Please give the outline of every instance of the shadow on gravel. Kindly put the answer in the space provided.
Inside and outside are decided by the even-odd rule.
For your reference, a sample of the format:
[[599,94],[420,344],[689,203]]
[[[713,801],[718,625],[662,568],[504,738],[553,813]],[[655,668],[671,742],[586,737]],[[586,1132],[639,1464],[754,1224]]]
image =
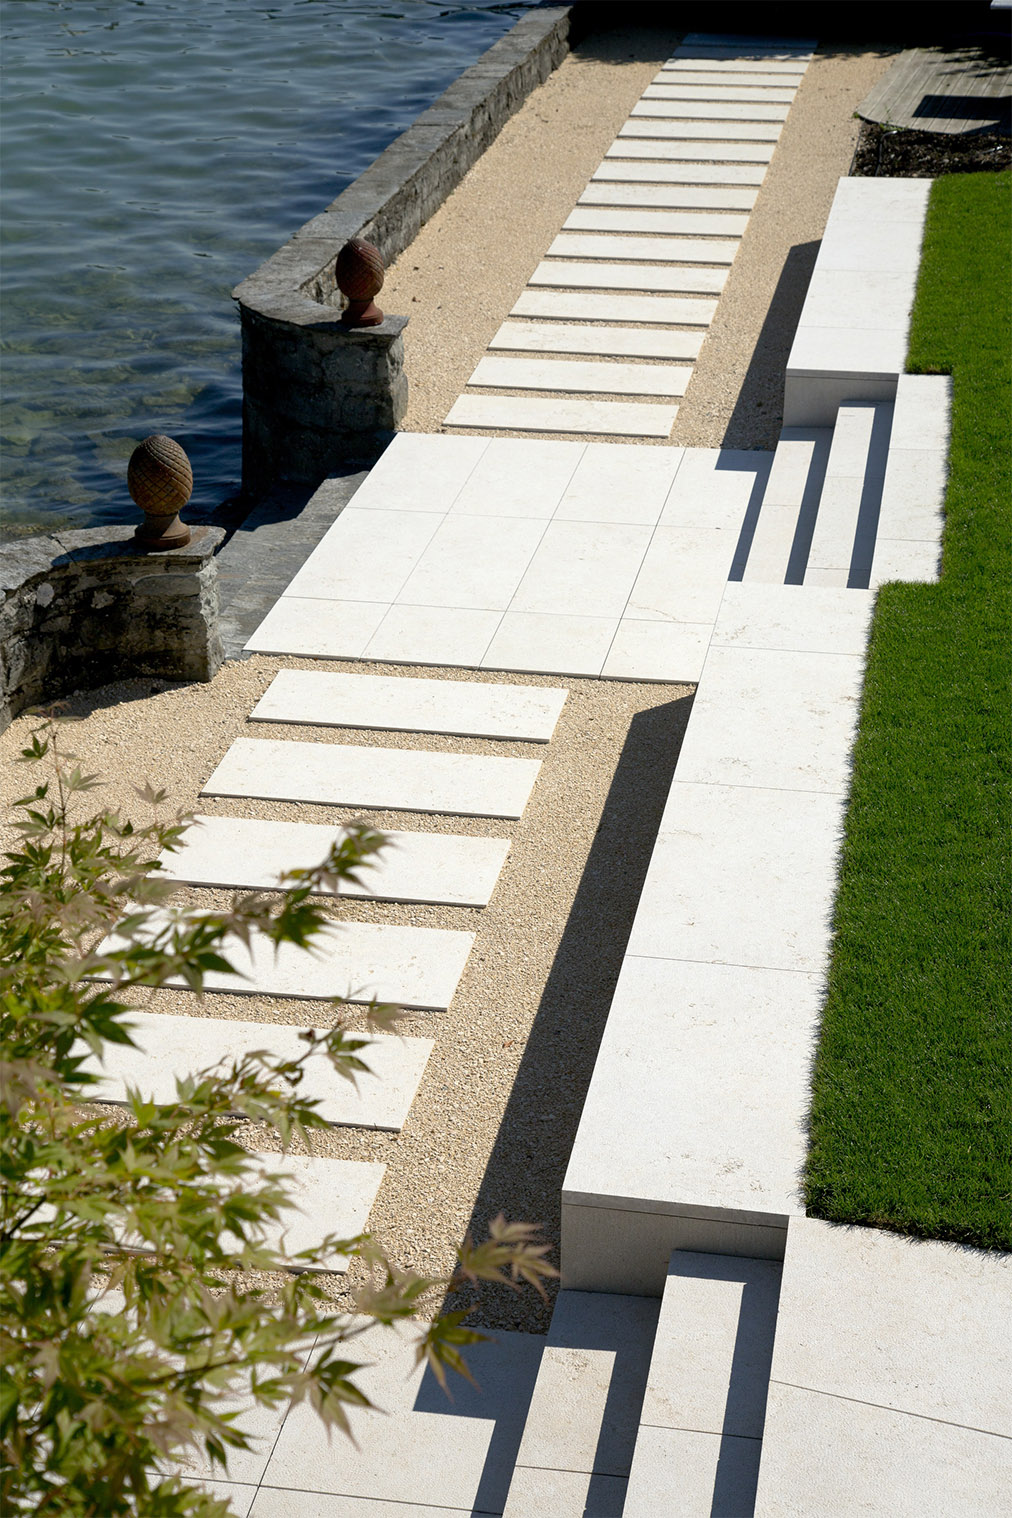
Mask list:
[[[635,715],[630,724],[582,877],[545,988],[468,1227],[476,1240],[486,1236],[488,1224],[498,1213],[541,1225],[557,1264],[562,1183],[693,699],[684,697]],[[492,1328],[546,1330],[552,1306],[543,1306],[528,1287],[521,1295],[482,1283],[479,1306],[467,1323]],[[443,1310],[458,1310],[477,1302],[480,1295],[467,1287],[447,1296]]]
[[[821,242],[814,241],[792,247],[787,255],[737,399],[722,440],[724,448],[774,448],[779,437],[783,414],[783,377]],[[771,376],[776,376],[776,392],[771,394]]]

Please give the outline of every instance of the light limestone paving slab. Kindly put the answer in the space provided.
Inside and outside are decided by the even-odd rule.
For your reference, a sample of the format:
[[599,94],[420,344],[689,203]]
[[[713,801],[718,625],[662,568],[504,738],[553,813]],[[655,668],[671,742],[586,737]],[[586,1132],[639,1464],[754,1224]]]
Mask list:
[[692,367],[574,362],[558,359],[539,360],[485,356],[479,363],[468,381],[469,385],[498,389],[513,389],[678,397],[684,395]]
[[575,207],[563,225],[563,230],[658,234],[666,236],[738,237],[744,232],[748,219],[747,214],[738,213],[644,210],[628,207],[613,209],[583,206]]
[[877,539],[869,587],[874,590],[883,584],[893,581],[904,581],[918,583],[933,583],[938,581],[940,574],[940,549],[936,540],[891,540],[880,535]]
[[850,566],[855,550],[855,540],[863,493],[863,481],[853,477],[827,477],[823,486],[804,578],[806,584],[846,587],[849,582]]
[[393,510],[357,510],[350,506],[345,509],[289,584],[285,595],[333,600],[353,600],[377,603],[392,600],[443,520],[443,513]]
[[509,611],[504,616],[483,660],[482,668],[554,674],[597,676],[601,671],[618,626],[617,617],[580,616]]
[[[780,1226],[803,1210],[800,1187],[807,1149],[806,1121],[810,1098],[810,1058],[822,1008],[823,984],[818,974],[628,955],[624,960],[564,1182],[564,1195],[571,1203],[607,1197],[617,1204]],[[616,1144],[632,1110],[636,1113],[636,1143]]]
[[473,1518],[473,1508],[450,1508],[443,1505],[392,1502],[361,1497],[351,1497],[261,1485],[256,1491],[255,1505],[250,1509],[249,1518]]
[[772,1372],[775,1381],[866,1404],[1012,1438],[1012,1378],[1008,1356],[1008,1304],[1012,1281],[1012,1257],[940,1241],[911,1239],[876,1229],[847,1227],[802,1217],[791,1222],[785,1259],[781,1320]]
[[802,320],[805,326],[832,328],[839,325],[841,310],[848,312],[853,330],[872,330],[899,329],[906,333],[913,297],[913,285],[909,274],[873,269],[860,272],[845,270],[827,270],[817,264],[811,278],[806,296]]
[[620,623],[601,672],[603,678],[633,680],[693,682],[700,678],[712,624],[676,624],[634,620],[626,616]]
[[739,1518],[752,1513],[762,1441],[755,1439],[665,1428],[643,1427],[639,1435],[622,1518],[655,1518],[662,1513],[668,1518],[695,1518],[702,1513],[714,1518]]
[[280,670],[250,715],[250,720],[317,725],[335,725],[366,729],[410,731],[544,742],[549,742],[566,699],[567,691],[471,682],[359,675],[299,670]]
[[[197,816],[185,833],[180,850],[159,856],[165,877],[198,885],[239,887],[247,889],[276,889],[281,873],[319,865],[348,830],[327,825],[216,816]],[[407,832],[386,832],[387,846],[362,865],[359,880],[342,879],[339,895],[397,901],[476,906],[487,906],[510,846],[507,839]]]
[[712,319],[717,301],[708,299],[680,299],[675,297],[571,293],[563,291],[528,289],[521,294],[510,315],[607,322],[633,322],[706,327]]
[[626,1478],[603,1475],[594,1475],[581,1471],[542,1469],[518,1466],[514,1473],[507,1502],[501,1518],[529,1518],[535,1514],[551,1514],[553,1518],[613,1518],[622,1512],[627,1483]]
[[[489,343],[489,349],[546,353],[594,355],[598,357],[655,358],[672,361],[697,359],[703,340],[702,333],[676,330],[667,331],[632,328],[607,327],[596,324],[586,328],[562,323],[540,323],[511,320],[502,325]],[[536,496],[537,475],[529,483],[530,492]],[[461,510],[459,497],[452,511]],[[512,482],[519,494],[518,482]],[[496,438],[494,442],[511,441]]]
[[644,1425],[692,1430],[761,1439],[768,1381],[773,1350],[781,1272],[779,1262],[674,1251],[670,1262],[640,1421]]
[[520,817],[540,769],[540,760],[305,742],[242,738],[235,740],[202,790],[205,795],[255,796],[265,799],[305,801],[336,805],[492,817]]
[[685,451],[680,448],[659,449],[648,445],[611,443],[590,443],[555,513],[555,521],[609,522],[650,525],[656,523]]
[[403,604],[492,611],[505,609],[536,549],[545,527],[538,519],[504,518],[462,514],[447,514],[394,599]]
[[456,400],[443,425],[570,433],[611,434],[618,436],[668,437],[674,422],[678,408],[643,403],[519,396],[464,395]]
[[618,206],[681,210],[750,211],[754,205],[758,191],[752,188],[726,185],[718,186],[638,184],[610,184],[592,180],[579,198],[579,205]]
[[690,163],[652,162],[614,159],[605,161],[592,175],[593,182],[649,183],[703,185],[760,185],[765,175],[765,166],[745,163],[726,163],[714,161]]
[[565,1291],[558,1296],[517,1460],[519,1467],[624,1477],[628,1475],[658,1317],[658,1302],[644,1297]]
[[[198,1016],[131,1012],[128,1027],[136,1047],[105,1044],[101,1059],[88,1054],[85,1067],[101,1079],[94,1089],[94,1100],[122,1103],[129,1085],[158,1104],[176,1101],[176,1081],[258,1049],[280,1060],[296,1060],[306,1051],[300,1027]],[[434,1044],[429,1039],[370,1035],[368,1045],[359,1055],[370,1069],[357,1075],[354,1083],[339,1076],[324,1058],[308,1061],[299,1093],[319,1103],[319,1113],[328,1124],[398,1131],[403,1125]]]
[[557,440],[498,438],[489,440],[482,458],[452,506],[451,514],[501,517],[528,517],[546,520],[551,517],[584,453],[585,443]]
[[502,1511],[544,1343],[539,1336],[497,1332],[495,1342],[469,1346],[467,1360],[478,1387],[456,1378],[452,1403],[423,1368],[415,1365],[414,1343],[388,1330],[370,1328],[354,1341],[354,1358],[366,1362],[355,1381],[387,1415],[380,1417],[370,1408],[349,1408],[352,1440],[342,1441],[337,1459],[329,1435],[312,1408],[304,1403],[290,1410],[268,1465],[263,1485],[390,1502],[494,1513]]
[[662,528],[725,528],[740,532],[755,493],[761,492],[767,480],[773,455],[765,452],[745,450],[687,448],[658,524]]
[[870,591],[829,589],[730,582],[726,587],[713,633],[712,647],[779,649],[801,652],[851,655],[864,658],[875,598]]
[[620,259],[686,263],[729,264],[733,262],[739,245],[737,240],[695,239],[668,237],[640,237],[584,235],[562,232],[548,249],[548,256],[599,259]]
[[808,58],[795,54],[768,49],[762,50],[751,49],[746,57],[739,55],[732,49],[707,48],[683,46],[661,66],[664,71],[691,72],[747,73],[753,74],[760,70],[782,77],[792,75],[803,76],[808,66]]
[[678,57],[683,50],[708,49],[733,57],[747,56],[753,58],[770,54],[795,61],[807,61],[811,59],[817,39],[800,39],[792,37],[771,37],[767,35],[727,34],[723,33],[688,33],[674,56]]
[[795,542],[804,538],[806,530],[810,534],[819,503],[832,439],[831,428],[792,428],[784,427],[781,432],[752,536],[742,577],[745,581],[784,584],[790,570],[800,582],[801,572],[795,557]]
[[[260,1152],[257,1156],[260,1172],[285,1175],[285,1186],[290,1202],[282,1209],[278,1219],[263,1230],[264,1242],[284,1253],[290,1261],[302,1250],[318,1247],[328,1233],[348,1240],[364,1232],[386,1169],[384,1164],[362,1161],[346,1161],[325,1157]],[[340,1273],[347,1270],[348,1255],[332,1250],[324,1256],[323,1269]]]
[[687,139],[667,141],[657,140],[642,140],[620,136],[607,150],[606,159],[633,159],[660,160],[669,162],[686,160],[697,163],[714,162],[737,162],[764,164],[771,160],[775,148],[772,142],[745,143]]
[[430,665],[458,665],[477,668],[502,616],[498,611],[401,605],[394,605],[389,608],[377,631],[366,646],[365,657],[382,662]]
[[642,98],[632,107],[631,116],[644,117],[678,118],[696,120],[730,121],[734,120],[780,122],[786,121],[790,106],[775,104],[703,102],[653,99],[645,92],[647,98]]
[[[255,935],[248,946],[231,934],[223,942],[221,952],[233,967],[231,973],[212,969],[205,974],[203,985],[207,991],[225,991],[234,994],[261,994],[311,1000],[341,998],[354,1003],[377,1001],[417,1009],[445,1010],[449,1006],[476,936],[468,932],[348,921],[326,927],[315,937],[311,954],[300,945],[287,942],[278,946],[262,935]],[[123,944],[114,936],[102,943],[101,952],[111,953]],[[162,926],[161,914],[156,914],[150,927]],[[168,985],[183,985],[182,978],[173,977]]]
[[378,628],[387,609],[386,603],[330,600],[294,596],[287,593],[280,597],[245,645],[246,650],[253,652],[291,654],[352,659],[361,657],[370,639]]
[[944,517],[944,502],[948,476],[947,457],[945,451],[895,447],[891,442],[887,461],[879,520],[879,532],[891,539],[915,539],[940,541]]
[[626,617],[639,620],[679,623],[712,623],[718,612],[738,541],[736,529],[659,527],[652,538],[626,608]]
[[776,143],[781,131],[781,123],[734,122],[730,123],[694,121],[690,119],[674,120],[631,118],[620,129],[619,138],[650,138],[670,140],[685,139],[702,139],[726,142],[735,141],[746,142],[750,141]]
[[[678,778],[689,783],[739,785],[837,793],[847,789],[863,678],[863,659],[860,655],[832,654],[711,646],[678,761]],[[734,712],[733,736],[728,730],[728,712]]]
[[911,284],[920,263],[921,227],[914,221],[855,222],[831,215],[820,249],[818,261],[822,272],[881,272],[904,273],[911,277]]
[[550,524],[510,605],[510,612],[558,614],[580,616],[621,617],[651,537],[649,526],[596,522],[555,520]]
[[971,1429],[775,1383],[770,1386],[761,1468],[754,1509],[755,1518],[811,1518],[811,1514],[866,1514],[889,1518],[923,1518],[927,1514],[945,1514],[947,1518],[978,1518],[1006,1510],[1012,1464],[1008,1440]]
[[947,452],[949,443],[952,389],[951,376],[901,374],[898,378],[892,430],[890,436],[890,448],[898,450],[922,450]]
[[[868,329],[849,326],[813,327],[802,325],[797,330],[788,363],[788,373],[801,376],[842,375],[848,380],[885,378],[894,384],[905,363],[906,333],[904,328]],[[848,396],[843,395],[834,409]]]
[[643,99],[669,99],[684,102],[707,101],[721,103],[756,103],[789,105],[793,102],[795,89],[780,82],[780,87],[757,86],[750,83],[737,84],[723,79],[717,84],[686,85],[679,79],[669,79],[662,70],[660,82],[656,81],[645,89]]
[[827,957],[844,797],[823,792],[800,792],[737,786],[692,784],[675,779],[662,820],[628,945],[628,954],[815,972],[823,971]]
[[475,438],[451,438],[439,435],[402,432],[396,435],[352,498],[351,504],[354,509],[391,509],[428,512],[445,510],[480,459],[488,442]]
[[860,225],[872,218],[881,223],[912,222],[922,225],[928,202],[931,186],[930,180],[886,177],[871,178],[852,176],[839,179],[830,213],[838,220]]
[[257,1487],[253,1484],[205,1479],[196,1484],[199,1489],[220,1501],[228,1501],[235,1518],[249,1518],[252,1505],[257,1493]]
[[550,260],[541,263],[531,276],[530,285],[566,288],[588,288],[626,290],[640,290],[653,293],[672,292],[719,294],[727,278],[727,269],[700,265],[672,266],[647,265],[625,262],[579,262]]
[[[728,77],[728,71],[717,66],[708,70],[691,66],[688,60],[680,67],[678,60],[671,60],[653,77],[652,84],[675,83],[693,86],[712,85],[751,89],[768,86],[781,90],[794,84],[793,80],[778,72],[760,72],[761,65],[756,64],[756,72],[750,73],[747,79],[743,78]],[[750,94],[747,98],[760,98]]]

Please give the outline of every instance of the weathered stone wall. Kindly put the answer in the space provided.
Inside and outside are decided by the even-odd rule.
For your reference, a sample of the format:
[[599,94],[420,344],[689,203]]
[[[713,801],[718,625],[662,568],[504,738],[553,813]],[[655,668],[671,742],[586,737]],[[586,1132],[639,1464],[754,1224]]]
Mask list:
[[346,190],[233,292],[239,305],[243,340],[243,491],[260,497],[276,478],[317,483],[346,459],[364,456],[386,443],[405,411],[407,394],[401,334],[408,318],[388,315],[380,328],[349,330],[340,325],[342,299],[333,273],[337,255],[346,240],[357,235],[377,245],[387,263],[405,249],[527,97],[560,63],[569,50],[569,5],[529,12],[464,74]]
[[221,528],[195,528],[189,546],[169,551],[144,551],[123,526],[28,537],[6,548],[0,558],[3,600],[0,604],[0,731],[25,708],[50,702],[75,689],[99,686],[122,678],[151,675],[173,680],[204,681],[211,679],[223,659],[218,627],[218,594],[214,554],[225,534]]

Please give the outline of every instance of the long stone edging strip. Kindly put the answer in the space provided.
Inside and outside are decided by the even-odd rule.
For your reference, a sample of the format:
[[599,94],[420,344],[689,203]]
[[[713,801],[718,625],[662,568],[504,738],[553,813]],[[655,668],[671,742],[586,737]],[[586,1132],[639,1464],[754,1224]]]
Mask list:
[[376,449],[403,416],[406,402],[401,335],[407,319],[389,315],[380,327],[350,331],[340,326],[340,297],[334,273],[337,254],[348,239],[357,235],[377,245],[387,263],[405,249],[527,97],[558,66],[569,50],[570,7],[543,8],[525,16],[427,109],[324,212],[303,225],[283,247],[232,291],[240,310],[243,350],[243,488],[258,495],[277,477],[318,483],[342,456]]

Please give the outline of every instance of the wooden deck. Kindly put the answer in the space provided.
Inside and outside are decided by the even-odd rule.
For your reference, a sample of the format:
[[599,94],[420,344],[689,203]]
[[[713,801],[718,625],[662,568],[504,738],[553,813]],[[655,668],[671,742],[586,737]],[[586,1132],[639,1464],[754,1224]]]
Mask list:
[[859,107],[858,116],[869,121],[931,132],[962,134],[997,131],[1009,135],[1012,112],[1012,68],[976,48],[966,47],[951,51],[931,48],[904,50]]

